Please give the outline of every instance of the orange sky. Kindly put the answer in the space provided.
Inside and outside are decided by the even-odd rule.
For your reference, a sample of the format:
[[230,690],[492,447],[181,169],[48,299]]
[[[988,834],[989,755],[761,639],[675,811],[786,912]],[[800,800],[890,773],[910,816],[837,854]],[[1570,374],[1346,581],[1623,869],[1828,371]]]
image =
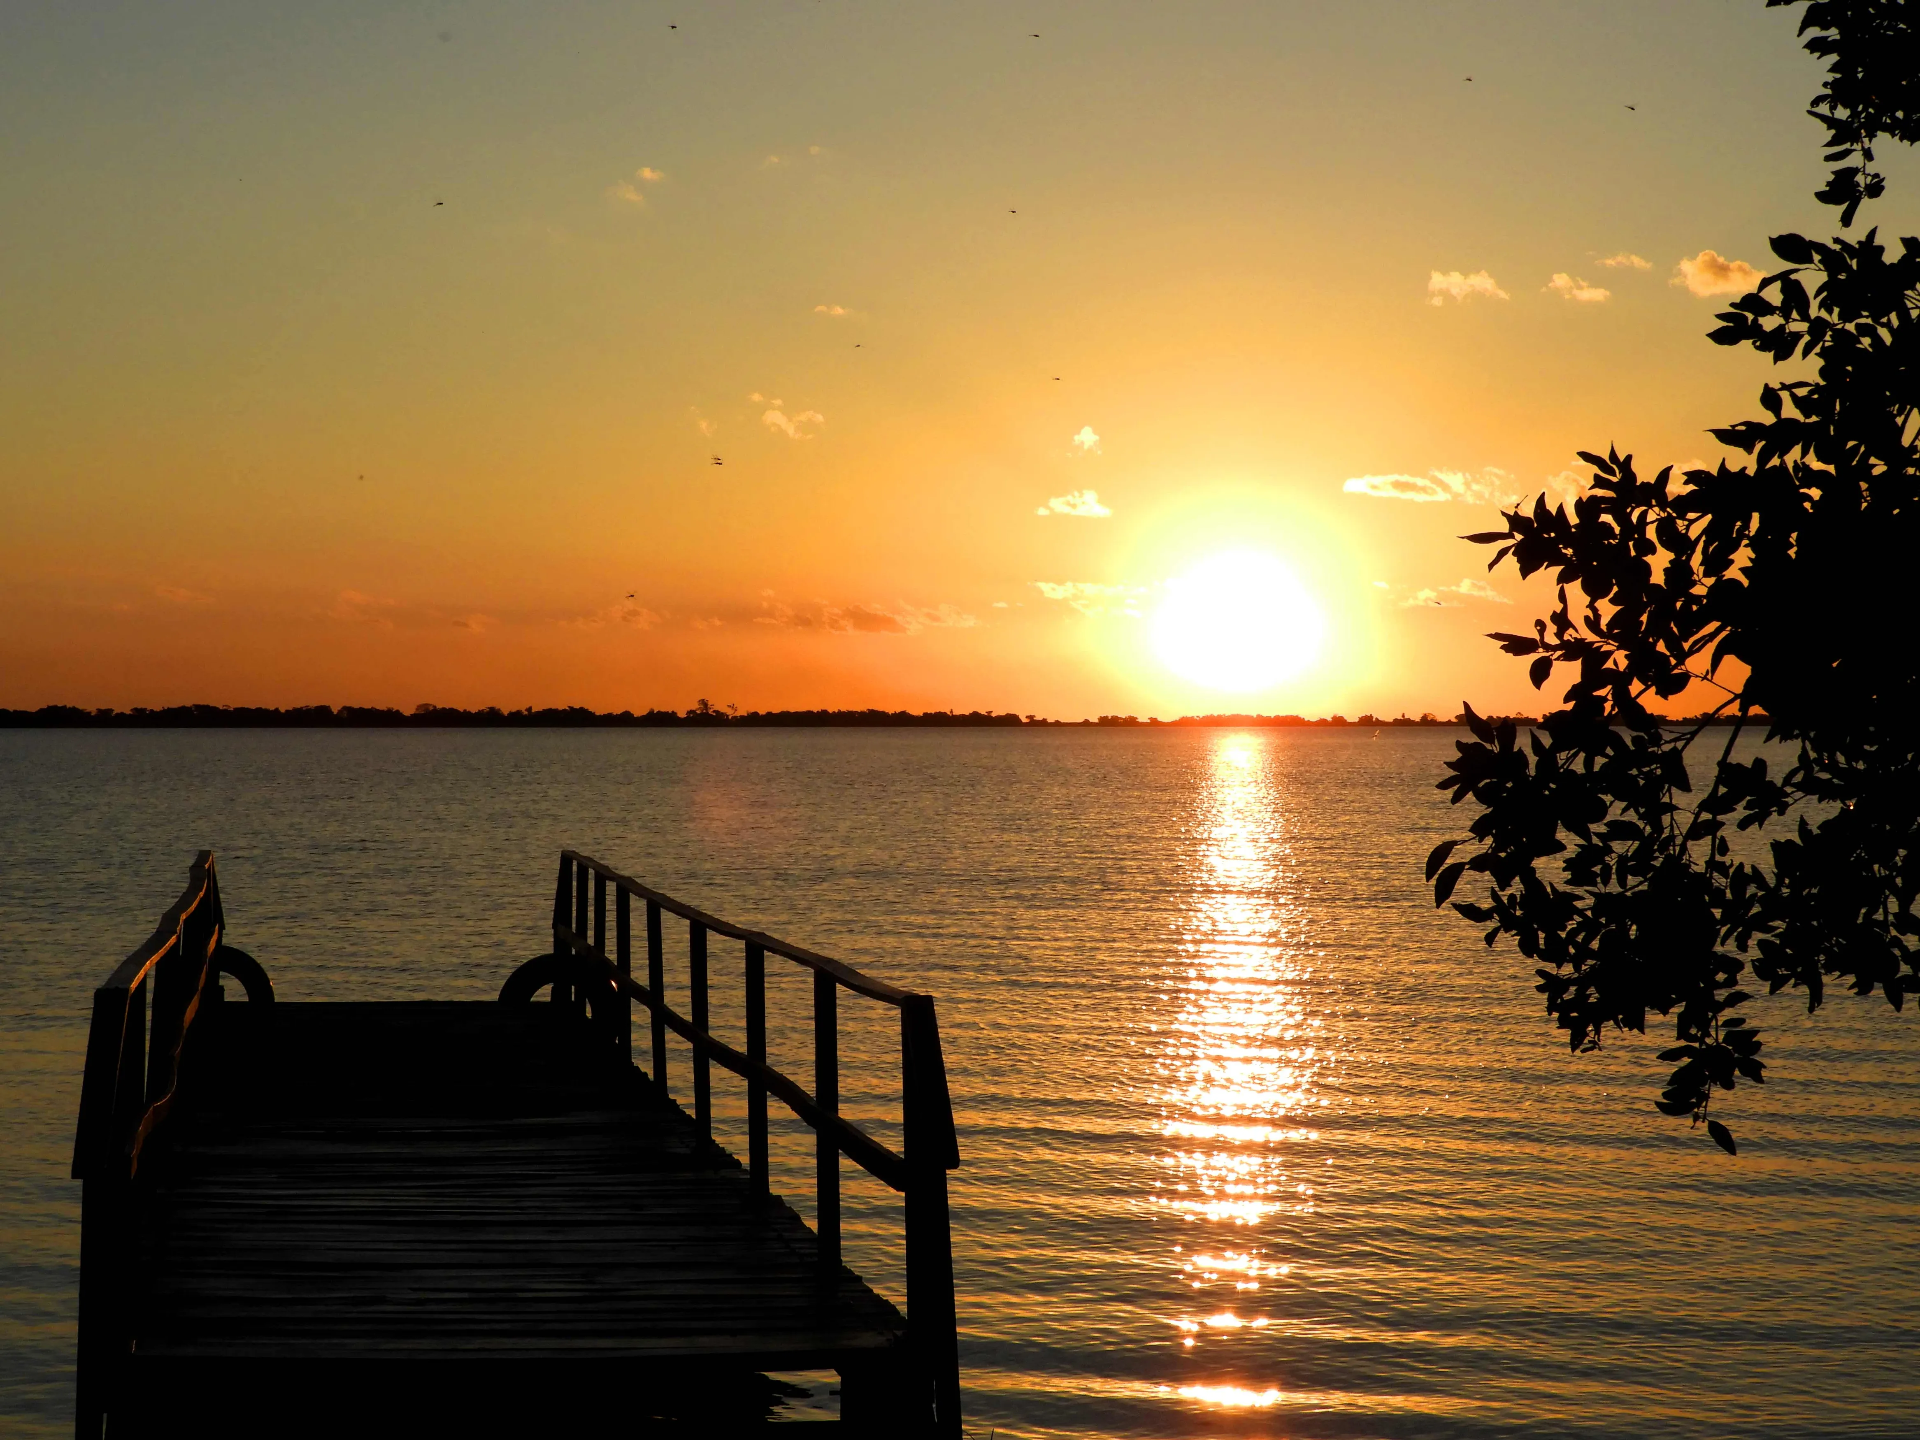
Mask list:
[[[1617,444],[1661,463],[1714,456],[1705,428],[1748,413],[1765,367],[1701,339],[1731,270],[1702,254],[1765,266],[1767,233],[1832,225],[1809,197],[1823,172],[1804,104],[1820,81],[1784,13],[1740,5],[885,5],[817,4],[347,7],[204,5],[94,12],[21,5],[0,13],[0,222],[9,238],[0,285],[0,704],[503,704],[987,707],[1052,714],[1507,709],[1539,702],[1482,631],[1524,627],[1543,599],[1454,537],[1493,524],[1495,499],[1573,481],[1573,450]],[[1147,641],[1169,579],[1222,548],[1256,548],[1292,566],[1325,618],[1318,661],[1263,691],[1224,694],[1177,678]]]

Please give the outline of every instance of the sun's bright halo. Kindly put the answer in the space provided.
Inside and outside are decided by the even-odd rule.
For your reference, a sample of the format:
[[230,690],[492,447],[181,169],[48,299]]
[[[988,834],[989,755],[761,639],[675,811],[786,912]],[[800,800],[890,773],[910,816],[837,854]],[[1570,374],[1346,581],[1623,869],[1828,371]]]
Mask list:
[[1212,689],[1239,692],[1261,691],[1302,671],[1318,656],[1325,626],[1318,606],[1290,569],[1274,556],[1254,550],[1231,550],[1208,557],[1168,584],[1168,593],[1153,616],[1151,630],[1155,653],[1170,670],[1190,681]]

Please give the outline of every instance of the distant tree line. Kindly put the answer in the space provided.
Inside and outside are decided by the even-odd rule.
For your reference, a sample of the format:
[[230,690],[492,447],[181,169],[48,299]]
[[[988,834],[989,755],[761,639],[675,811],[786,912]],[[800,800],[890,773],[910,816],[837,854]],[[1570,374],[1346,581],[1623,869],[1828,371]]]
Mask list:
[[[1386,719],[1367,712],[1353,719],[1340,715],[1311,719],[1299,715],[1211,714],[1167,720],[1114,714],[1070,722],[1008,712],[971,711],[803,710],[741,712],[703,700],[687,710],[599,712],[580,706],[515,709],[488,707],[472,710],[424,704],[407,713],[397,708],[319,705],[279,708],[198,704],[122,711],[58,705],[31,710],[0,709],[0,728],[33,729],[299,728],[546,728],[769,727],[806,728],[958,727],[1037,728],[1053,727],[1136,728],[1440,727],[1468,725],[1465,712],[1446,720],[1429,713]],[[1721,716],[1674,717],[1673,724],[1732,723]],[[1521,726],[1540,723],[1534,716],[1493,717]]]

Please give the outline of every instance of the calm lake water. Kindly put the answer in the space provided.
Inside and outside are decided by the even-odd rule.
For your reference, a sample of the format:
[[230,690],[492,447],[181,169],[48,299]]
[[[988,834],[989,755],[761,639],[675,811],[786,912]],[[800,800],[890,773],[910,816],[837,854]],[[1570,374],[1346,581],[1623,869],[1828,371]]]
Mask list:
[[[0,732],[0,1011],[0,1433],[69,1434],[79,1186],[66,1179],[89,993],[178,892],[195,849],[216,849],[232,940],[262,960],[283,999],[489,998],[514,964],[543,949],[556,851],[574,845],[675,894],[937,995],[964,1158],[952,1190],[968,1429],[1008,1436],[1893,1436],[1920,1433],[1920,1032],[1881,1001],[1838,996],[1810,1023],[1789,1000],[1759,1006],[1774,1080],[1725,1104],[1743,1151],[1733,1160],[1654,1111],[1657,1037],[1574,1058],[1541,1015],[1528,966],[1430,902],[1419,872],[1426,851],[1465,818],[1432,789],[1452,732],[1158,732]],[[897,1105],[888,1011],[845,997],[847,1108],[890,1137]],[[898,1297],[898,1214],[882,1187],[848,1168],[849,1263]],[[810,1155],[791,1128],[778,1141],[776,1185],[806,1212]],[[774,1061],[807,1075],[801,1025],[776,1030]],[[770,998],[777,1015],[805,1017],[798,972]],[[715,944],[718,991],[740,957]]]

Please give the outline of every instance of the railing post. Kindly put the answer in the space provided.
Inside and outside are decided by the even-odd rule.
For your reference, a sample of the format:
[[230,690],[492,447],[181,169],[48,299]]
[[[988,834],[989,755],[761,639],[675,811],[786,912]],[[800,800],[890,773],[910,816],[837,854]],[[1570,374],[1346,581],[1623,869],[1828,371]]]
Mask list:
[[[747,1058],[761,1065],[766,1064],[766,1015],[764,950],[757,942],[746,941],[744,970]],[[752,1194],[756,1200],[766,1197],[770,1191],[768,1145],[768,1096],[765,1087],[756,1080],[750,1080],[747,1093],[749,1169]]]
[[905,1202],[908,1321],[911,1341],[931,1395],[935,1434],[943,1440],[960,1440],[961,1428],[956,1306],[952,1262],[947,1170],[958,1165],[957,1143],[932,997],[915,995],[901,1006],[905,1157],[909,1174]]
[[[837,1285],[841,1263],[841,1249],[839,1149],[837,1138],[824,1128],[816,1130],[816,1224],[821,1285],[831,1288]],[[814,1102],[827,1116],[838,1116],[837,982],[832,976],[816,970],[813,975],[815,1062]]]
[[[632,972],[632,942],[629,892],[623,887],[616,891],[616,965],[622,980],[630,980]],[[632,998],[623,990],[619,996],[615,1039],[624,1059],[631,1060],[632,1031]]]
[[[572,949],[566,937],[570,928],[573,864],[563,852],[559,862],[552,918],[554,955],[561,959],[564,968],[566,958],[572,956]],[[554,1003],[565,1004],[571,1000],[571,985],[563,979],[556,979],[552,986],[551,998]]]
[[657,1007],[665,1004],[663,945],[661,907],[657,901],[649,899],[646,904],[646,940],[648,956],[648,986],[657,1006],[650,1009],[650,1032],[652,1059],[652,1078],[664,1094],[668,1086],[666,1025]]
[[[588,898],[590,870],[585,860],[576,862],[574,882],[574,922],[572,928],[575,936],[582,940],[588,937]],[[586,1011],[586,994],[583,987],[573,986],[572,991],[572,1000],[578,1012],[584,1015]]]
[[[689,921],[689,976],[691,1020],[696,1031],[705,1034],[710,1032],[707,940],[708,932],[703,924]],[[697,1040],[692,1043],[692,1055],[695,1119],[711,1139],[711,1093],[710,1058],[703,1043]]]

